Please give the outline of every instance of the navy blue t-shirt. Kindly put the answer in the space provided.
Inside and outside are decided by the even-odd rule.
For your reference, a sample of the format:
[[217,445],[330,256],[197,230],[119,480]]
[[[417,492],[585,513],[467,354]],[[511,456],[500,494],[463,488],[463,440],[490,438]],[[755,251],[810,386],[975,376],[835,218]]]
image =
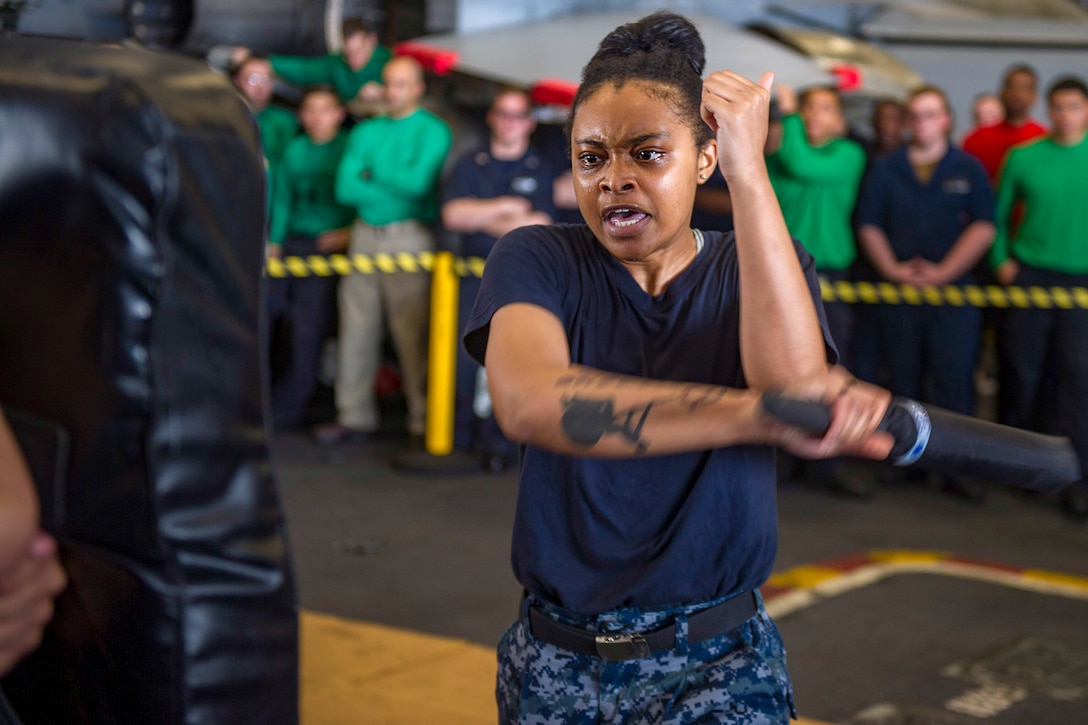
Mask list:
[[[511,556],[515,575],[528,591],[574,612],[591,615],[627,606],[653,610],[703,602],[761,585],[772,570],[777,544],[775,465],[772,447],[740,446],[683,454],[625,459],[602,459],[568,456],[524,446]],[[745,387],[739,351],[738,269],[733,234],[707,232],[705,248],[658,298],[641,289],[629,272],[598,243],[586,225],[527,226],[507,234],[491,252],[464,341],[473,358],[483,363],[490,319],[503,305],[527,302],[554,313],[566,331],[572,362],[604,371],[663,380]],[[795,242],[814,300],[820,299],[811,257]],[[835,355],[820,303],[816,302],[830,358]]]
[[[909,161],[905,146],[874,162],[861,187],[856,213],[856,223],[874,225],[884,231],[898,260],[905,261],[917,256],[936,263],[947,254],[965,228],[975,221],[994,221],[994,195],[985,169],[976,158],[954,147],[939,161],[928,183],[920,182]],[[969,270],[957,283],[971,282],[972,275]]]
[[[530,200],[533,210],[544,212],[554,219],[556,214],[554,203],[553,181],[564,171],[531,147],[519,160],[497,160],[484,148],[465,155],[457,161],[444,186],[443,203],[449,200],[468,197],[486,199],[502,196],[521,196]],[[487,257],[496,240],[493,236],[478,232],[463,235],[461,254],[465,256]]]

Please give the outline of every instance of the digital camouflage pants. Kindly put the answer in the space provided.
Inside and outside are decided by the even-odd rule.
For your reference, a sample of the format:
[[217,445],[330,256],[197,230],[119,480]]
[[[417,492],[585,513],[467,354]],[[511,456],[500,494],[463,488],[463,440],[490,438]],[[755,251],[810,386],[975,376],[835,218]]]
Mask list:
[[[703,606],[663,612],[617,611],[590,618],[580,617],[530,597],[523,605],[522,617],[504,635],[498,647],[497,695],[500,725],[588,725],[600,723],[621,723],[625,725],[685,725],[723,723],[734,725],[776,725],[796,716],[783,644],[777,629],[760,602],[758,613],[738,628],[717,637],[689,646],[687,639],[687,615]],[[615,661],[570,652],[532,638],[527,622],[527,606],[531,602],[558,621],[603,632],[628,632],[652,630],[676,621],[676,649],[642,659]]]

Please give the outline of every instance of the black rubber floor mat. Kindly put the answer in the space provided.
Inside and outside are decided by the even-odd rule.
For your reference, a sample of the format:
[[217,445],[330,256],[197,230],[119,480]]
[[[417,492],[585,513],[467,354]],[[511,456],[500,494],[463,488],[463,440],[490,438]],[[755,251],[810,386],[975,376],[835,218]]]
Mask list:
[[[1088,683],[1088,600],[1017,589],[995,583],[928,574],[902,574],[835,596],[785,616],[778,621],[787,649],[798,709],[808,718],[854,725],[871,722],[855,719],[867,713],[891,719],[870,721],[878,724],[979,722],[979,718],[996,725],[1084,722],[1084,700]],[[937,720],[933,713],[949,718]]]

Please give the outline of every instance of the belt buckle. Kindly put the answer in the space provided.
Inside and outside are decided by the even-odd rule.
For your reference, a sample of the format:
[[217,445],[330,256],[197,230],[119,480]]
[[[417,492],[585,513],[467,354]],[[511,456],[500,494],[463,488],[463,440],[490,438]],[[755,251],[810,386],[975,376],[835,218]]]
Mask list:
[[595,636],[595,646],[598,656],[608,661],[624,661],[649,657],[651,653],[648,643],[642,635],[637,633],[630,634],[604,634]]

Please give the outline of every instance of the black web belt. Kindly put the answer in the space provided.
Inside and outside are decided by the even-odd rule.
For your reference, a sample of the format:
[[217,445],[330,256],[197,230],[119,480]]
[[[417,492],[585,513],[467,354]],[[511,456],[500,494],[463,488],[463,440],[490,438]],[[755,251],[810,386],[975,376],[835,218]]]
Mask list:
[[[651,631],[626,633],[600,633],[557,622],[535,606],[530,605],[528,614],[530,631],[534,638],[575,653],[594,656],[611,661],[638,659],[673,650],[675,646],[675,623]],[[759,608],[754,592],[746,591],[718,604],[688,615],[688,643],[695,644],[718,636],[736,628],[753,617]]]

